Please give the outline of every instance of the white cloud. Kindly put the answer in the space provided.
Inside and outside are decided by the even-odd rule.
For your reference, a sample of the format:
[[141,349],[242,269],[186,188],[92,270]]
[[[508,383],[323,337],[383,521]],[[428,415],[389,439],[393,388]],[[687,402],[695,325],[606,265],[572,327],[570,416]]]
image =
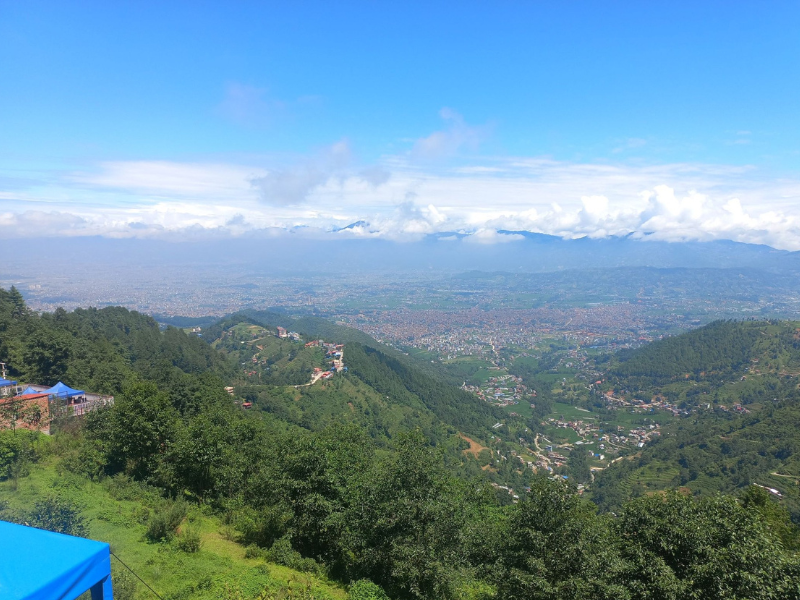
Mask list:
[[380,186],[387,182],[391,178],[391,173],[387,170],[379,166],[371,166],[359,172],[359,176],[365,181],[374,186]]
[[240,196],[244,194],[252,193],[249,181],[263,175],[264,170],[229,164],[180,163],[165,161],[118,161],[100,163],[95,171],[87,172],[77,172],[68,177],[72,182],[96,188],[109,188],[126,192],[198,198],[209,197]]
[[[620,164],[580,164],[541,158],[495,158],[449,168],[425,166],[409,157],[388,157],[374,165],[354,165],[349,143],[344,139],[291,166],[272,167],[217,163],[181,163],[161,161],[110,161],[60,177],[54,174],[46,185],[14,184],[0,190],[0,223],[7,235],[102,235],[120,237],[228,235],[235,236],[303,227],[314,235],[325,235],[419,239],[428,234],[454,232],[471,234],[473,241],[485,243],[512,241],[498,230],[523,230],[573,238],[629,235],[666,240],[700,240],[723,239],[766,244],[783,249],[800,250],[800,181],[788,178],[772,179],[753,168],[695,164],[635,166]],[[334,234],[329,232],[360,221],[366,223]]]
[[261,199],[267,204],[290,206],[301,204],[305,201],[309,193],[316,187],[324,183],[328,178],[327,174],[313,166],[305,166],[298,168],[272,171],[262,177],[253,179],[253,183],[260,191]]
[[419,139],[415,143],[412,150],[412,156],[421,159],[439,159],[455,155],[461,148],[476,151],[481,142],[489,135],[489,126],[469,126],[460,114],[449,108],[441,108],[440,115],[446,124],[446,128]]
[[30,210],[20,213],[0,213],[0,226],[8,237],[35,237],[42,234],[51,235],[58,232],[62,232],[67,235],[76,233],[91,236],[94,232],[89,222],[77,215],[53,211]]
[[445,229],[448,222],[448,217],[434,205],[420,206],[415,203],[410,198],[389,210],[377,216],[370,221],[371,225],[368,232],[371,237],[383,237],[399,240],[416,240],[428,235]]
[[480,228],[465,239],[468,243],[489,244],[504,243],[524,240],[524,236],[517,234],[500,233],[494,229],[488,228]]
[[303,164],[286,169],[273,170],[260,177],[253,178],[251,182],[259,191],[261,200],[265,203],[270,205],[291,206],[304,204],[313,189],[324,184],[338,171],[346,167],[351,160],[352,153],[349,144],[346,140],[342,140],[323,149],[317,156]]

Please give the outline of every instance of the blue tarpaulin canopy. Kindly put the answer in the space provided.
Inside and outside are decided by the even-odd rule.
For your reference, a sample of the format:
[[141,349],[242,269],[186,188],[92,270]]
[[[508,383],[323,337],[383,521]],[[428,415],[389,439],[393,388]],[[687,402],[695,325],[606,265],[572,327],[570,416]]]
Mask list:
[[68,398],[76,396],[84,395],[86,392],[79,390],[75,390],[67,386],[59,381],[56,385],[39,393],[45,393],[49,395],[54,395],[60,398]]
[[8,380],[4,378],[0,378],[0,387],[4,387],[9,386],[16,385],[17,382],[15,381]]
[[27,387],[26,389],[22,391],[19,395],[39,394],[43,394],[44,392],[36,390],[35,389],[31,387]]
[[90,589],[93,600],[113,600],[110,572],[110,549],[108,544],[0,521],[0,597],[4,600],[73,600]]

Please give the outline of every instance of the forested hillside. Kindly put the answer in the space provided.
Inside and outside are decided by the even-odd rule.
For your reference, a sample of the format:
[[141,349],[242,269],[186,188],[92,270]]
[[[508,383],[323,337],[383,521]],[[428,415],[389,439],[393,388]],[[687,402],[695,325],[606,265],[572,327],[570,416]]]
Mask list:
[[481,436],[490,435],[491,426],[503,416],[502,412],[471,394],[437,380],[408,366],[376,349],[356,343],[350,343],[345,346],[348,366],[355,375],[382,394],[399,397],[409,396],[416,399],[445,423],[463,432]]
[[[450,421],[466,428],[479,426],[492,412],[373,349],[347,343],[354,371],[284,403],[286,410],[247,410],[222,388],[242,373],[212,347],[177,330],[160,331],[151,319],[118,308],[34,316],[14,290],[0,293],[0,331],[3,359],[9,361],[20,380],[45,368],[82,388],[101,384],[103,369],[117,374],[114,404],[57,424],[51,436],[19,430],[0,431],[0,517],[109,541],[164,598],[223,600],[296,598],[428,600],[551,599],[693,600],[800,597],[800,563],[796,532],[784,509],[762,489],[750,486],[737,496],[700,497],[673,492],[620,503],[615,517],[600,514],[566,482],[533,476],[518,503],[500,502],[495,489],[482,477],[469,477],[453,468],[446,444],[433,445],[413,417],[426,415],[432,428]],[[392,422],[391,443],[382,446],[363,421],[341,416],[374,409],[381,394],[396,397],[383,408],[403,407],[409,422]],[[147,590],[115,573],[118,599],[149,598]],[[291,403],[306,403],[301,421],[291,418]],[[56,339],[60,352],[37,352],[38,347],[53,348]],[[326,413],[328,399],[339,407]],[[105,351],[83,350],[96,344]]]
[[59,309],[53,313],[35,314],[28,310],[20,294],[12,288],[10,292],[0,291],[0,360],[8,365],[9,376],[31,383],[50,385],[62,380],[72,387],[113,394],[121,390],[127,377],[138,376],[176,386],[189,381],[188,374],[227,377],[234,371],[232,365],[220,354],[196,337],[186,335],[181,329],[169,328],[162,332],[155,320],[148,316],[118,307],[80,309],[70,312]]
[[660,490],[682,487],[695,494],[708,495],[720,492],[736,494],[754,483],[772,489],[800,523],[800,391],[797,377],[800,372],[800,339],[797,322],[719,321],[694,331],[648,345],[638,350],[621,352],[612,358],[607,385],[619,395],[642,399],[665,398],[685,413],[685,417],[663,429],[659,439],[628,460],[622,460],[598,473],[592,491],[592,498],[605,510],[617,510],[627,499]]
[[719,492],[736,494],[755,483],[778,491],[795,519],[800,521],[800,435],[800,399],[796,389],[775,391],[784,399],[767,405],[756,413],[739,416],[712,414],[686,420],[666,429],[660,439],[631,459],[621,461],[599,474],[593,487],[592,498],[605,510],[617,510],[627,499],[660,490],[683,487],[696,494],[709,495]]
[[761,321],[718,321],[676,337],[672,337],[652,343],[639,350],[624,350],[615,355],[617,364],[608,374],[615,379],[633,384],[663,384],[678,378],[704,379],[718,381],[746,373],[751,365],[757,365],[760,371],[778,371],[800,369],[800,337],[796,324]]
[[[470,446],[461,435],[468,434],[479,440],[486,440],[495,433],[492,427],[503,416],[500,411],[470,394],[430,376],[411,365],[372,347],[353,342],[342,344],[335,338],[327,340],[343,350],[347,370],[342,369],[335,377],[308,382],[314,371],[328,371],[330,364],[315,335],[310,342],[277,337],[275,328],[258,325],[250,317],[237,315],[225,319],[210,333],[206,330],[207,340],[242,366],[238,376],[233,379],[237,393],[257,411],[262,411],[282,420],[315,432],[335,423],[357,423],[379,448],[392,448],[402,432],[418,429],[430,443],[443,449],[449,466],[457,473],[478,475],[521,489],[528,485],[531,473],[525,474],[513,465],[482,472],[474,455],[463,451]],[[346,335],[352,330],[335,326],[327,334],[335,335],[342,330]]]
[[308,316],[295,318],[282,313],[267,311],[246,310],[225,317],[204,331],[204,338],[210,342],[219,338],[224,330],[237,323],[246,322],[270,328],[281,327],[298,332],[306,339],[316,339],[335,340],[339,343],[355,343],[377,350],[407,366],[445,383],[458,386],[463,382],[443,366],[415,358],[379,342],[367,334],[354,328],[338,325],[322,318]]
[[281,327],[301,333],[308,339],[322,338],[331,340],[335,339],[340,343],[355,342],[377,348],[386,348],[368,335],[358,330],[338,325],[324,319],[313,317],[306,317],[294,318],[286,314],[269,311],[245,310],[223,318],[212,326],[206,329],[204,336],[210,341],[218,338],[225,329],[239,322],[247,322],[270,328]]

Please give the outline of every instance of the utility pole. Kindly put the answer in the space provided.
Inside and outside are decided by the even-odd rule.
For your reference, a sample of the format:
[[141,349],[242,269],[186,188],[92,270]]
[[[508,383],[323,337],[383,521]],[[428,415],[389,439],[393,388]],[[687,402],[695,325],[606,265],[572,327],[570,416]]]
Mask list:
[[2,375],[0,375],[0,378],[1,376],[4,380],[6,377],[6,363],[2,362],[0,362],[0,370],[2,371]]

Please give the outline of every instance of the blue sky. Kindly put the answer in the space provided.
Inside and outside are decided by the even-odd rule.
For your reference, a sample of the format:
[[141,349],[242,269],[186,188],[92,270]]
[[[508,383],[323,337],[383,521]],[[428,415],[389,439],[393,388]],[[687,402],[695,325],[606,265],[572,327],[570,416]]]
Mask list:
[[570,237],[632,234],[670,239],[734,239],[800,250],[800,19],[797,2],[560,2],[256,3],[40,2],[0,2],[0,223],[18,232],[58,230],[62,235],[156,236],[205,231],[210,235],[263,235],[301,225],[321,236],[358,219],[370,223],[339,234],[413,239],[437,231],[464,231],[487,243],[514,240],[496,230],[525,229]]

